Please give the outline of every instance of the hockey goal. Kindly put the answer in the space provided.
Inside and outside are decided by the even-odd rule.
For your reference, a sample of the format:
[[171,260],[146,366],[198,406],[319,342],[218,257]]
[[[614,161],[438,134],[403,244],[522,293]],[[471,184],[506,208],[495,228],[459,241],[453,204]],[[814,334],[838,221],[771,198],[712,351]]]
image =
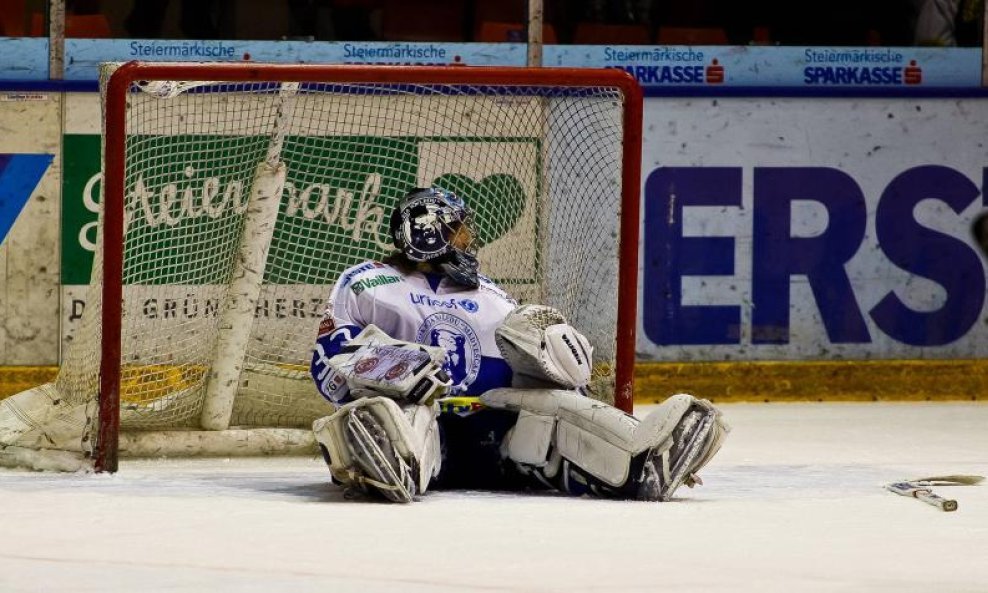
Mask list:
[[97,253],[85,312],[55,381],[5,401],[0,409],[0,457],[11,463],[72,468],[73,459],[102,471],[116,471],[118,452],[133,455],[284,452],[311,447],[310,422],[333,411],[316,392],[307,371],[312,347],[330,286],[345,267],[389,253],[388,217],[396,201],[410,188],[439,184],[462,195],[478,215],[481,270],[521,301],[555,305],[595,346],[594,394],[630,412],[636,319],[642,94],[634,80],[619,70],[130,63],[103,67],[101,85],[104,102],[104,178]]

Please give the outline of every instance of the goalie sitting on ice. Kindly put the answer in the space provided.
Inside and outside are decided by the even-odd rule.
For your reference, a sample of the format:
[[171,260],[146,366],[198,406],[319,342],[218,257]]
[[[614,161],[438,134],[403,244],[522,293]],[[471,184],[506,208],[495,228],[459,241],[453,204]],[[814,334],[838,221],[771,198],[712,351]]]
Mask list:
[[489,279],[479,275],[472,213],[458,196],[439,188],[418,188],[403,197],[390,218],[390,231],[397,251],[382,262],[369,261],[346,270],[334,285],[313,353],[311,372],[320,393],[339,407],[333,415],[315,421],[313,428],[334,480],[350,490],[376,492],[393,501],[407,502],[433,488],[512,489],[533,485],[600,497],[668,501],[680,485],[697,483],[696,473],[717,452],[727,429],[712,404],[685,394],[674,395],[641,421],[582,394],[590,379],[591,345],[556,309],[535,305],[520,306]]

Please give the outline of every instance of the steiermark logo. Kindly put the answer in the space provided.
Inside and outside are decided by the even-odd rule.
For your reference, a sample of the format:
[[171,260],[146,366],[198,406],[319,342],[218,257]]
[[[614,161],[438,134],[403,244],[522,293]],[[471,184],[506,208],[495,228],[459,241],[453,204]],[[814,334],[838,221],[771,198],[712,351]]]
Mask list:
[[[318,169],[303,167],[287,158],[288,172],[282,195],[281,216],[292,223],[277,225],[270,249],[295,253],[294,268],[320,271],[330,283],[352,262],[326,262],[324,245],[344,244],[354,260],[380,258],[393,249],[388,231],[390,213],[407,188],[433,183],[462,195],[477,215],[479,235],[485,245],[497,240],[519,223],[531,198],[516,175],[531,175],[537,180],[540,168],[535,160],[520,163],[518,171],[471,173],[475,164],[457,162],[454,148],[462,145],[433,138],[351,136],[335,138],[293,138],[321,163]],[[133,169],[126,180],[125,223],[130,231],[139,231],[143,237],[195,266],[197,258],[214,257],[216,253],[189,250],[181,246],[201,244],[196,237],[211,233],[217,245],[232,242],[236,230],[224,222],[228,217],[239,217],[246,210],[253,170],[245,170],[234,178],[225,164],[235,155],[257,152],[263,158],[267,137],[219,137],[192,160],[181,158],[189,137],[164,136],[154,138],[159,154],[173,154],[175,159],[159,158],[153,167]],[[62,238],[63,252],[62,284],[88,285],[96,243],[96,226],[101,196],[100,143],[98,135],[65,135]],[[424,168],[416,147],[424,143],[449,144],[451,155]],[[500,143],[495,137],[475,141],[496,151]],[[296,281],[272,276],[270,269],[266,281],[276,283]],[[299,241],[308,241],[315,249],[298,249]]]

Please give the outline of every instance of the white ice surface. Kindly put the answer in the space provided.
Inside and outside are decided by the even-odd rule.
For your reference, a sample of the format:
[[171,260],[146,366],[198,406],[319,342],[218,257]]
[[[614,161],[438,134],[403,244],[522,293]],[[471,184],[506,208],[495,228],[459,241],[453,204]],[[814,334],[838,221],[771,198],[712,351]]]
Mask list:
[[444,592],[465,591],[640,592],[988,592],[988,486],[938,488],[940,494],[959,501],[959,511],[951,513],[882,490],[883,483],[927,475],[962,473],[988,475],[988,404],[966,404],[742,404],[722,406],[734,429],[720,454],[703,473],[704,487],[681,490],[673,503],[616,502],[548,495],[512,495],[477,492],[431,493],[418,502],[404,506],[344,500],[319,459],[158,461],[124,462],[118,475],[66,475],[0,471],[0,592],[16,591],[195,591]]

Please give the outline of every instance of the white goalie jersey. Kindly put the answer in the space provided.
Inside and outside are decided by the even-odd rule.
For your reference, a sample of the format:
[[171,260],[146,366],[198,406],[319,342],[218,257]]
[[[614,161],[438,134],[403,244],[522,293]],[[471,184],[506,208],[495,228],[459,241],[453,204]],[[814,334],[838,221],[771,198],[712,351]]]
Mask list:
[[329,359],[340,352],[344,345],[372,323],[394,339],[440,347],[447,351],[445,367],[453,382],[452,394],[479,395],[491,389],[510,386],[512,373],[495,344],[495,330],[518,304],[490,280],[481,275],[479,287],[474,290],[457,284],[442,276],[416,272],[406,273],[386,263],[369,261],[345,270],[331,292],[314,350],[311,371],[321,395],[338,404],[347,402],[348,391],[342,381],[329,371]]

